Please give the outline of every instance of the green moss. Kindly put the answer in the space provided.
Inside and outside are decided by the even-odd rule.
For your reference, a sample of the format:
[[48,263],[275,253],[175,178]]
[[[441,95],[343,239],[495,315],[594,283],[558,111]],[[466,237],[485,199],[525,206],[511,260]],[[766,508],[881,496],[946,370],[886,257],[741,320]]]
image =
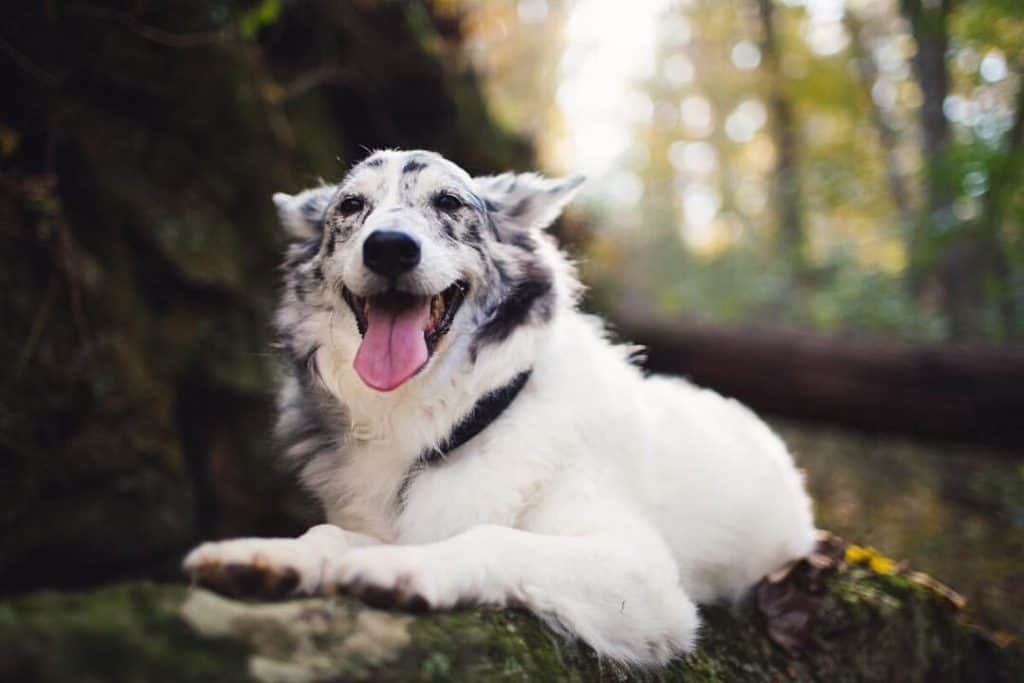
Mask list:
[[416,617],[370,609],[350,600],[307,600],[268,604],[236,602],[202,591],[143,583],[119,585],[80,595],[41,593],[0,604],[0,674],[18,674],[10,680],[64,681],[121,680],[257,680],[492,681],[781,681],[1018,681],[1024,656],[1019,645],[1000,647],[984,633],[967,625],[938,596],[898,578],[854,570],[842,572],[826,582],[823,607],[815,617],[815,642],[802,656],[792,656],[771,642],[752,606],[703,608],[705,623],[698,651],[661,669],[640,669],[601,659],[585,645],[558,636],[529,614],[511,610],[474,609]]
[[129,584],[81,595],[46,592],[0,605],[0,678],[13,681],[135,682],[140,681],[248,681],[244,647],[233,640],[201,637],[175,615],[185,589],[144,584]]

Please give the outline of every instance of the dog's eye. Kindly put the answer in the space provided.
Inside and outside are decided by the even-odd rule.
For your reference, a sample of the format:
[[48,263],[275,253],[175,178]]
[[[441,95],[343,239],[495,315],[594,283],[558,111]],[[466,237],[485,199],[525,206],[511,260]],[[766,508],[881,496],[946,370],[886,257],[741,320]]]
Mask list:
[[365,201],[362,197],[356,196],[349,196],[342,200],[342,201],[339,205],[339,211],[344,215],[352,215],[362,210],[365,205]]
[[436,208],[448,212],[452,212],[457,210],[463,206],[461,200],[453,194],[445,192],[443,192],[434,197],[434,204]]

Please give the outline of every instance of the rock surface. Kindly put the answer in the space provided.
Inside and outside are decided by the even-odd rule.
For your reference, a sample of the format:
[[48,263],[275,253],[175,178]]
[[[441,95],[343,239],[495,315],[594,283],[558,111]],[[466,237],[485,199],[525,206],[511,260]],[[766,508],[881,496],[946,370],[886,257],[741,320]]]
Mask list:
[[346,598],[260,603],[236,602],[203,590],[168,584],[123,583],[80,594],[41,592],[0,604],[0,679],[14,681],[246,681],[279,682],[351,680],[487,680],[872,681],[1019,681],[1024,667],[1024,654],[1019,643],[1002,643],[966,623],[948,595],[921,578],[875,571],[870,565],[843,565],[837,572],[808,582],[813,573],[803,572],[785,591],[816,601],[806,640],[788,651],[769,635],[773,628],[801,618],[794,611],[775,624],[763,608],[765,601],[780,597],[760,585],[756,599],[734,609],[703,607],[705,625],[697,652],[662,669],[642,670],[599,659],[589,648],[556,635],[531,616],[522,612],[476,609],[420,616],[371,609]]

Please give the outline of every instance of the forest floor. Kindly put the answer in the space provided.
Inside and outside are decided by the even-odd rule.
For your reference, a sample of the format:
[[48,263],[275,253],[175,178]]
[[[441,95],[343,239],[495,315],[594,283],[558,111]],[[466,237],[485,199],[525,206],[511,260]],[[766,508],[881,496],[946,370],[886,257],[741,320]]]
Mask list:
[[815,502],[817,524],[853,542],[873,546],[893,559],[911,558],[913,567],[926,572],[953,587],[967,599],[972,620],[990,628],[1024,636],[1024,594],[1018,588],[1024,584],[1024,462],[1014,454],[964,445],[925,442],[898,437],[867,434],[778,419],[770,421],[782,434],[807,478]]

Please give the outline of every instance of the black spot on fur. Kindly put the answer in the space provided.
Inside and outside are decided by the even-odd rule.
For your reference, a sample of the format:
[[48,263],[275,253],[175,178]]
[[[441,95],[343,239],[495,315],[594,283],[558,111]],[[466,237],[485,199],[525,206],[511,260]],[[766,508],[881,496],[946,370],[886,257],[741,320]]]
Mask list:
[[320,245],[320,239],[316,238],[304,241],[291,247],[288,251],[285,263],[285,267],[290,269],[309,261],[313,259],[319,251]]
[[466,227],[466,233],[464,238],[467,243],[474,244],[479,244],[483,241],[481,236],[478,223],[474,222],[469,222]]
[[309,282],[311,275],[305,266],[316,258],[320,249],[320,238],[307,240],[293,245],[288,250],[282,269],[287,273],[286,280],[286,285],[300,301],[304,302],[310,289]]
[[306,201],[303,205],[301,210],[304,218],[314,229],[318,233],[323,231],[324,227],[324,211],[325,207],[321,200],[314,198]]
[[404,177],[401,183],[401,196],[403,197],[405,206],[415,207],[416,199],[413,195],[413,188],[415,184],[415,176]]
[[375,168],[379,167],[383,165],[384,161],[382,157],[375,157],[367,160],[363,162],[364,165],[371,168]]
[[490,212],[496,212],[501,209],[501,205],[498,203],[489,199],[485,199],[484,202],[486,209]]
[[331,239],[337,241],[346,241],[356,229],[364,222],[366,217],[375,209],[368,201],[366,205],[359,214],[346,217],[342,217],[335,213],[328,217],[326,224],[328,231],[332,233]]
[[316,355],[320,348],[320,345],[315,345],[306,351],[301,357],[293,357],[294,366],[301,385],[305,388],[310,388],[309,378],[316,378],[322,381]]
[[520,200],[508,210],[507,215],[511,218],[517,218],[523,215],[529,207],[532,198],[525,198]]
[[494,220],[488,215],[487,220],[488,225],[495,240],[499,242],[499,243],[503,241],[499,230]]
[[442,225],[442,229],[445,235],[450,239],[454,241],[456,240],[456,237],[453,225],[449,222],[445,221]]
[[421,161],[415,159],[411,159],[402,167],[402,174],[416,173],[426,168],[427,164]]
[[494,268],[497,273],[499,282],[505,287],[509,286],[508,283],[510,279],[505,264],[501,261],[493,261]]
[[491,257],[486,253],[486,249],[483,243],[483,239],[479,228],[479,224],[475,222],[470,222],[465,228],[462,237],[462,242],[476,251],[485,263],[491,262]]
[[322,282],[324,279],[324,275],[323,270],[321,264],[317,264],[313,271],[312,275],[314,279]]
[[322,386],[316,361],[316,352],[319,347],[315,346],[301,352],[292,348],[286,348],[290,366],[290,373],[298,385],[296,393],[288,394],[288,399],[279,406],[279,419],[276,431],[276,440],[293,464],[303,468],[319,457],[337,458],[337,447],[343,439],[347,428],[347,418],[338,403],[334,401]]
[[532,253],[537,250],[537,245],[535,239],[529,232],[523,231],[516,231],[509,236],[508,242],[514,246],[527,252]]
[[331,232],[327,239],[327,242],[325,250],[325,254],[327,257],[331,257],[335,251],[337,238],[338,238],[338,231],[335,227]]
[[510,290],[478,332],[474,348],[490,343],[499,343],[505,340],[518,328],[527,322],[532,313],[536,313],[539,319],[546,322],[553,314],[553,283],[552,274],[548,269],[537,263],[530,263],[525,268],[523,275],[512,281]]

